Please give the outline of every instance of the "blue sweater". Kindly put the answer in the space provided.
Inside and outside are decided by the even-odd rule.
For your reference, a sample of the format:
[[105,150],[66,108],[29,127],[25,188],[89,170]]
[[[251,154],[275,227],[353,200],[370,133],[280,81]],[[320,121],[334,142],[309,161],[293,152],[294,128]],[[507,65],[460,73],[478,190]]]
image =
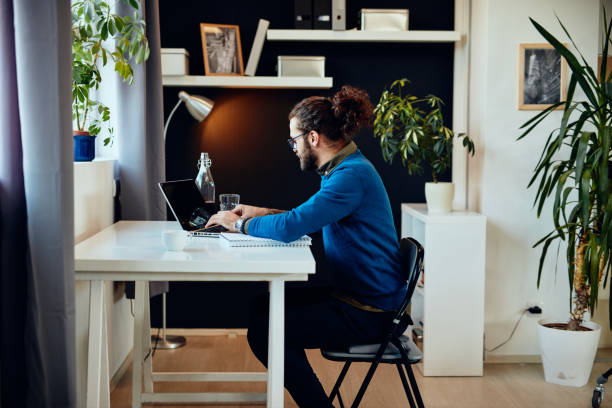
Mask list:
[[334,286],[361,303],[386,310],[398,309],[405,295],[406,283],[400,270],[399,249],[389,200],[381,179],[372,164],[358,150],[348,156],[330,172],[322,177],[320,190],[301,205],[289,212],[253,218],[248,225],[249,235],[289,242],[302,236],[322,229],[326,259],[332,270]]

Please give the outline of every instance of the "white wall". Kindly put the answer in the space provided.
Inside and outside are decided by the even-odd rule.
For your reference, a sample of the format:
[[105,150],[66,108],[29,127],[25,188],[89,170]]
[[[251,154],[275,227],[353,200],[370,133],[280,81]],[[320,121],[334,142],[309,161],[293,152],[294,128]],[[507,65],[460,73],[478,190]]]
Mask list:
[[[75,244],[93,235],[113,222],[113,170],[114,160],[99,160],[92,162],[75,162],[74,175],[74,182]],[[112,282],[107,282],[105,288],[105,301],[108,333],[109,355],[109,370],[111,377],[116,373],[128,356],[131,350],[133,342],[133,320],[129,301],[125,297],[123,293],[117,293],[116,300]],[[77,397],[79,407],[84,407],[86,399],[85,393],[87,373],[89,305],[89,282],[75,281],[76,334],[77,376]]]
[[[538,219],[532,206],[536,188],[526,189],[548,133],[558,126],[562,112],[555,112],[540,125],[540,129],[521,141],[515,141],[520,134],[519,126],[538,112],[518,110],[518,43],[546,43],[530,22],[530,16],[558,38],[566,39],[555,17],[555,12],[563,22],[585,56],[594,67],[596,62],[600,0],[516,0],[511,2],[499,0],[472,0],[469,130],[477,146],[476,155],[469,163],[468,201],[470,209],[483,213],[488,218],[487,235],[485,314],[485,343],[487,348],[497,345],[507,338],[519,316],[529,302],[541,302],[545,316],[567,316],[569,309],[569,288],[563,249],[561,249],[556,278],[554,260],[556,249],[551,246],[540,291],[535,288],[540,250],[531,248],[533,244],[552,229],[550,211],[545,208],[542,219]],[[511,341],[493,354],[500,355],[527,355],[539,353],[536,334],[536,318],[526,315]]]

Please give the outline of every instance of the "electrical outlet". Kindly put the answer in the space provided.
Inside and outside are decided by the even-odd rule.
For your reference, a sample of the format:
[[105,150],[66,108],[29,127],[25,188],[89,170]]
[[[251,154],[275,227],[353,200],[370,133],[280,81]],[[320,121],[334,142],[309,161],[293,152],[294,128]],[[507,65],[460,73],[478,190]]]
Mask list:
[[529,300],[525,302],[524,306],[524,310],[526,310],[532,307],[538,307],[541,309],[543,309],[543,305],[544,306],[542,301]]
[[542,313],[542,308],[539,306],[533,306],[527,309],[528,313],[532,314],[533,315],[541,315]]

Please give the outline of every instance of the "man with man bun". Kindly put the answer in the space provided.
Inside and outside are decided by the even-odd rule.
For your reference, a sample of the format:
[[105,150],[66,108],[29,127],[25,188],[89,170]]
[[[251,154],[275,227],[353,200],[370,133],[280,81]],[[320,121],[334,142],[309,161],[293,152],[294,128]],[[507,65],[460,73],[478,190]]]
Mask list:
[[[377,171],[358,149],[352,138],[360,127],[370,125],[373,117],[373,107],[366,91],[345,85],[331,98],[314,96],[305,99],[294,106],[289,115],[290,146],[296,154],[302,171],[315,170],[321,177],[321,189],[299,206],[288,212],[239,204],[234,210],[216,213],[207,225],[220,224],[232,231],[289,242],[307,234],[321,230],[326,259],[332,273],[333,286],[329,288],[305,288],[287,289],[285,305],[285,386],[300,407],[333,407],[306,357],[305,349],[340,348],[355,344],[378,343],[388,330],[394,314],[405,296],[406,284],[400,269],[399,248],[388,196]],[[256,301],[252,308],[247,338],[254,355],[267,367],[268,325],[268,296]]]

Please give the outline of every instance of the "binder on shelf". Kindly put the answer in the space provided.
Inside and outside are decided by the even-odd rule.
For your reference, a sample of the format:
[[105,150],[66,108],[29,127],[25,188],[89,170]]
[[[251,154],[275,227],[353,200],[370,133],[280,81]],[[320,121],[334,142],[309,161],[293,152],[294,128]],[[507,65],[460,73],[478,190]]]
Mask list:
[[326,29],[328,30],[332,28],[331,17],[331,0],[313,0],[313,29]]
[[248,76],[255,76],[257,67],[261,54],[267,30],[269,26],[269,21],[264,19],[259,19],[258,27],[255,36],[244,74]]
[[294,25],[295,29],[312,29],[312,0],[294,0]]
[[338,31],[342,31],[346,30],[346,0],[332,0],[332,29]]
[[298,247],[311,246],[311,238],[305,235],[297,240],[287,243],[271,239],[257,237],[236,233],[221,233],[220,241],[225,245],[231,247]]

